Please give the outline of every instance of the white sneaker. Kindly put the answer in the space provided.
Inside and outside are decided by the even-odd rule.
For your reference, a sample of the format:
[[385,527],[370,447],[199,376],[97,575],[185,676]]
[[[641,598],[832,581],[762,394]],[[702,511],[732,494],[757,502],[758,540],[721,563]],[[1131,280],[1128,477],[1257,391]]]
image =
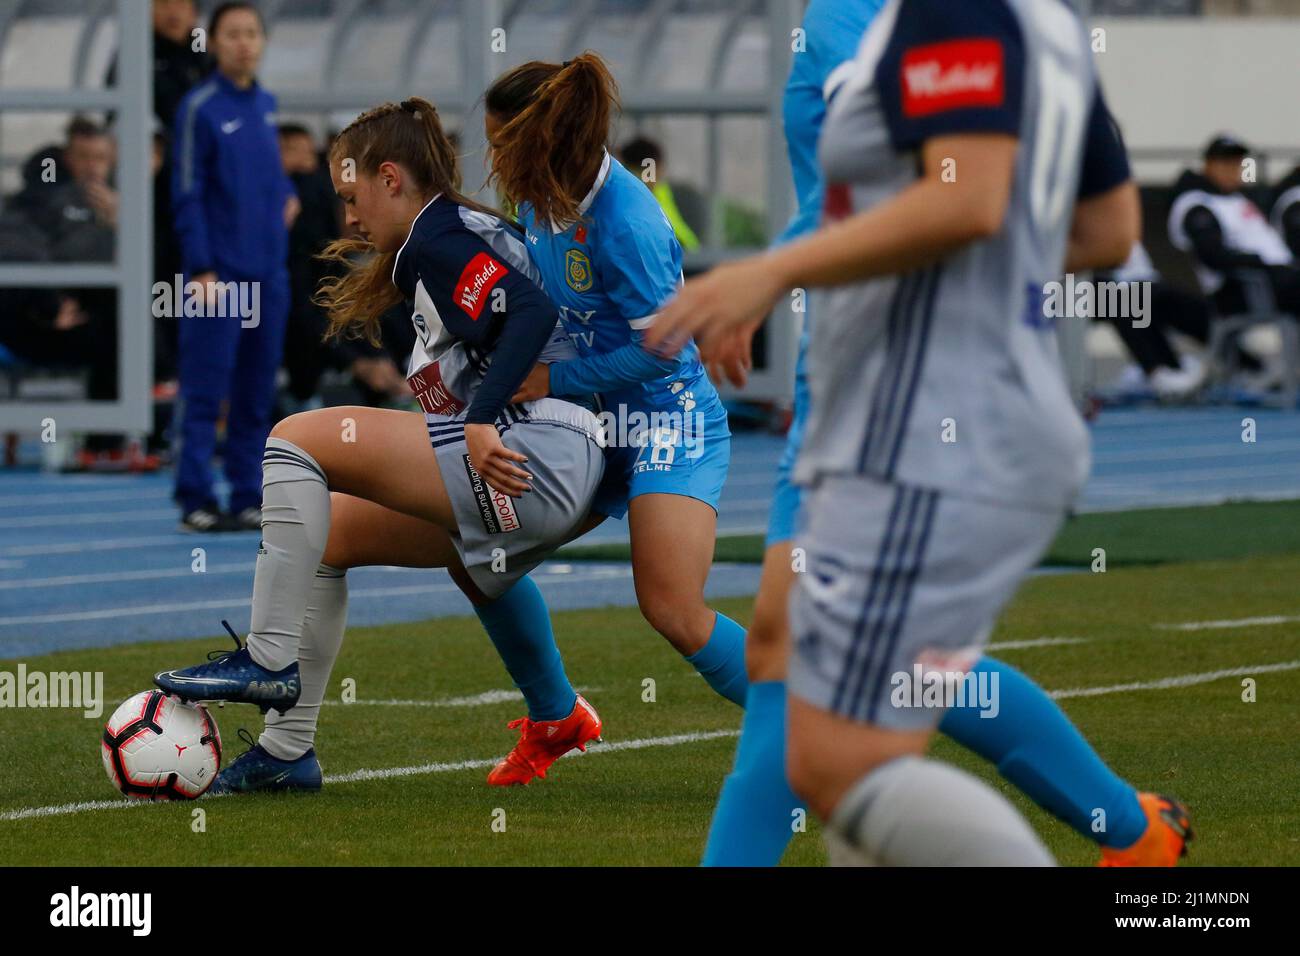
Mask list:
[[1181,366],[1177,370],[1161,367],[1150,375],[1150,384],[1160,399],[1175,400],[1187,398],[1198,390],[1205,383],[1206,371],[1202,362],[1194,357],[1186,356],[1181,359]]

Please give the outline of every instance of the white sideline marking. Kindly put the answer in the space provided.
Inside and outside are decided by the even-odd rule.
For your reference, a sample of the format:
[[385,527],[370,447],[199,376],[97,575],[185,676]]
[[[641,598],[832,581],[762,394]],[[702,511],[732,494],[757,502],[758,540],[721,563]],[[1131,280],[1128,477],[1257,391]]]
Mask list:
[[1035,639],[1000,642],[993,643],[986,645],[986,650],[994,651],[1054,646],[1075,645],[1089,643],[1090,639],[1063,637],[1056,638],[1048,637]]
[[1142,682],[1135,682],[1099,687],[1069,689],[1048,692],[1049,696],[1056,699],[1098,696],[1140,690],[1158,690],[1188,687],[1234,676],[1250,676],[1261,673],[1269,673],[1300,669],[1300,660],[1287,662],[1232,668],[1209,672],[1171,677]]
[[1180,623],[1165,623],[1152,625],[1157,629],[1168,630],[1191,631],[1207,629],[1226,629],[1244,627],[1282,624],[1300,621],[1300,616],[1286,616],[1277,615],[1246,618]]
[[[1097,696],[1141,690],[1157,690],[1181,688],[1230,677],[1287,671],[1300,669],[1300,660],[1243,667],[1100,687],[1048,691],[1049,696],[1055,699]],[[339,783],[486,768],[495,765],[499,758],[494,758],[373,770],[361,770],[346,774],[325,776],[326,783]],[[739,730],[717,730],[592,745],[587,755],[668,746],[738,736]],[[133,800],[101,800],[0,812],[0,822],[64,815],[103,809],[120,809],[151,804],[147,801]]]
[[[327,775],[323,778],[325,783],[332,784],[489,768],[495,765],[502,757],[449,762],[430,763],[414,766],[356,771],[344,774]],[[588,756],[622,751],[673,746],[716,739],[739,736],[739,730],[716,730],[621,741],[604,744],[589,744]],[[145,800],[118,799],[82,802],[10,811],[0,813],[0,821],[13,821],[79,813],[87,811],[157,805]],[[203,799],[220,799],[219,795]]]
[[[386,706],[452,708],[476,707],[523,700],[523,695],[517,690],[495,689],[473,695],[432,699],[433,700],[407,699],[357,700],[350,703],[332,699],[324,701],[324,705],[347,706]],[[602,693],[603,688],[576,687],[576,692],[584,694]]]

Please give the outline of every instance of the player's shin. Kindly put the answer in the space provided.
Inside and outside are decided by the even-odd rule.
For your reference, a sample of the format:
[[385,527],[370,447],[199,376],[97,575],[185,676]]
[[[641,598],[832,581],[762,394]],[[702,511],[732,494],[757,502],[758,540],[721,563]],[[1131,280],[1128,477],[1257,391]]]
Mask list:
[[982,657],[972,672],[989,676],[998,694],[996,711],[972,705],[948,708],[938,730],[996,765],[1001,774],[1038,804],[1074,828],[1078,833],[1104,846],[1127,847],[1143,835],[1147,821],[1135,789],[1116,774],[1102,760],[1059,707],[1040,687],[1013,667],[995,659]]
[[573,712],[577,696],[567,677],[553,633],[549,612],[539,589],[530,577],[524,576],[502,595],[490,601],[475,606],[475,610],[513,681],[526,699],[530,719],[536,721],[561,720]]
[[346,628],[347,610],[347,572],[321,564],[317,569],[303,624],[299,653],[301,696],[294,707],[282,715],[272,711],[267,716],[265,729],[257,742],[271,755],[281,760],[295,760],[313,748],[320,711],[327,689],[331,672],[340,650]]
[[256,563],[248,650],[255,663],[276,672],[297,661],[305,614],[316,570],[324,553],[330,522],[330,494],[323,469],[307,452],[288,440],[272,437],[267,440],[263,463],[263,512],[262,543]]

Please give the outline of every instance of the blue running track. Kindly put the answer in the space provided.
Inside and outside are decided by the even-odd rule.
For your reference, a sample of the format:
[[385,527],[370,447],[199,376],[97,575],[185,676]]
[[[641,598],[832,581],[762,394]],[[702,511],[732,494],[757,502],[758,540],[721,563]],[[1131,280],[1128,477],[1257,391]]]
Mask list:
[[[257,534],[191,535],[177,531],[177,512],[170,500],[170,475],[130,476],[49,475],[22,469],[0,472],[0,657],[12,658],[62,649],[221,634],[223,616],[240,632],[247,628]],[[1222,409],[1144,409],[1105,411],[1094,427],[1094,468],[1079,508],[1084,511],[1220,502],[1229,499],[1300,499],[1300,415],[1277,411]],[[350,572],[350,624],[369,625],[468,613],[468,604],[443,572],[371,567]],[[731,473],[721,504],[721,534],[763,532],[782,439],[767,435],[741,434],[734,439]],[[636,604],[630,569],[626,564],[549,562],[534,577],[554,609]],[[757,590],[758,566],[717,564],[710,577],[709,592],[713,597],[748,595]],[[583,540],[583,544],[624,540],[627,532],[623,522],[607,522]],[[1257,442],[1242,442],[1243,418],[1256,421]],[[192,571],[194,548],[206,549],[206,572]]]

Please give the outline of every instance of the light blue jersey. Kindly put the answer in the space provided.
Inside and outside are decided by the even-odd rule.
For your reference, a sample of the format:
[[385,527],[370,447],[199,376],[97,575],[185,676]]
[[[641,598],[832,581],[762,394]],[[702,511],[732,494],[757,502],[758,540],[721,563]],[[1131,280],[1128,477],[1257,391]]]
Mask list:
[[594,507],[601,513],[621,518],[631,497],[653,492],[679,494],[705,501],[716,509],[727,468],[730,436],[724,408],[693,343],[671,359],[647,351],[641,344],[661,305],[675,294],[681,282],[681,250],[671,226],[648,187],[606,153],[591,191],[579,206],[580,220],[564,229],[540,224],[528,203],[519,209],[529,253],[542,275],[546,292],[560,309],[561,320],[580,357],[550,365],[551,394],[558,396],[599,394],[609,442],[605,483]]
[[[776,243],[790,242],[814,231],[819,225],[823,200],[823,181],[817,157],[819,136],[826,113],[827,89],[835,72],[854,58],[860,39],[886,0],[811,0],[802,22],[804,49],[794,52],[794,60],[783,98],[783,121],[788,155],[799,208]],[[809,405],[809,391],[806,368],[810,313],[805,313],[796,362],[793,417],[778,470],[778,477],[769,519],[767,545],[793,539],[801,494],[791,479],[801,443]]]

